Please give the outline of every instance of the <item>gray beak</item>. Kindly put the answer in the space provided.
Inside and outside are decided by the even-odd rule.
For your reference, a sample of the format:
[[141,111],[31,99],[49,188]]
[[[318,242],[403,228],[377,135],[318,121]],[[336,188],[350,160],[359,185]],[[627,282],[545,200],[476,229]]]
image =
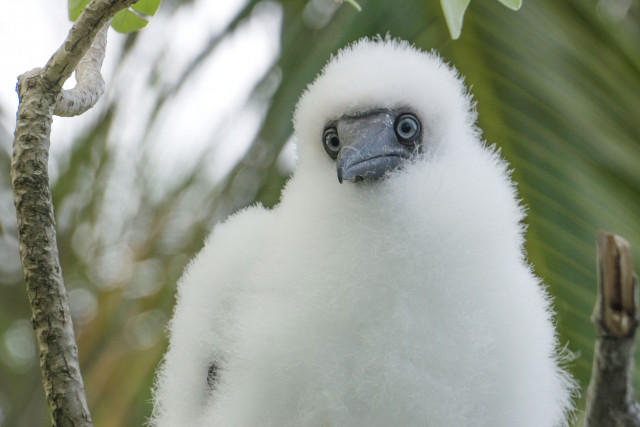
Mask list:
[[376,112],[365,116],[357,117],[342,118],[337,124],[337,129],[341,139],[343,146],[336,160],[338,179],[341,184],[345,179],[354,182],[374,180],[381,178],[388,172],[393,170],[400,166],[406,158],[410,158],[416,148],[404,145],[399,142],[394,129],[394,117],[387,112]]

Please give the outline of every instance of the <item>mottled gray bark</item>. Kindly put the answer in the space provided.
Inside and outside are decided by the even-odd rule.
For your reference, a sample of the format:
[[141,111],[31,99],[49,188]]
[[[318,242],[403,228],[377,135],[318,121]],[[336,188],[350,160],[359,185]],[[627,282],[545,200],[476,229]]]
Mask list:
[[640,427],[640,409],[632,387],[633,359],[635,347],[635,332],[638,324],[637,299],[637,277],[634,273],[630,246],[625,240],[618,236],[600,231],[597,237],[598,261],[598,296],[592,319],[595,325],[597,334],[591,380],[588,388],[585,427]]
[[67,295],[63,281],[58,257],[55,226],[48,176],[48,158],[52,117],[62,90],[62,86],[72,73],[89,48],[99,30],[120,10],[133,4],[137,0],[94,0],[85,9],[71,29],[65,42],[55,53],[43,69],[32,70],[19,77],[17,88],[20,102],[17,116],[11,172],[20,242],[20,252],[28,295],[33,314],[32,321],[40,349],[40,363],[45,391],[55,426],[93,426],[88,408],[78,361],[78,352],[71,320]]
[[79,115],[93,107],[97,102],[104,92],[105,84],[101,74],[101,68],[105,55],[108,29],[111,21],[110,19],[97,34],[90,47],[77,65],[75,74],[77,84],[73,89],[67,90],[63,89],[58,97],[54,111],[54,115],[69,117]]

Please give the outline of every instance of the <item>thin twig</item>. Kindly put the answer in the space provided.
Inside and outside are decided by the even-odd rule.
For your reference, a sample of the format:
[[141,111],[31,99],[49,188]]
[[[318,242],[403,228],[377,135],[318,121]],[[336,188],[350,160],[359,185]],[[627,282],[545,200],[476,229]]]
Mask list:
[[101,73],[101,69],[105,54],[106,48],[108,30],[111,20],[108,20],[103,26],[96,36],[88,50],[78,64],[76,70],[76,86],[72,89],[68,90],[62,89],[57,101],[54,111],[54,115],[68,117],[79,115],[85,112],[94,106],[103,94],[105,89],[105,83]]

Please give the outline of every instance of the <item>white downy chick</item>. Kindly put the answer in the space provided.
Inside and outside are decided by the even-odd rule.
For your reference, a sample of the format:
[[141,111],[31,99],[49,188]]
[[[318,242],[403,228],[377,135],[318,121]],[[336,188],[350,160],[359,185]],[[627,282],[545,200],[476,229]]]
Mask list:
[[299,158],[297,169],[283,192],[280,204],[270,211],[261,207],[247,208],[216,227],[178,285],[178,300],[170,329],[170,345],[157,378],[152,426],[427,426],[548,427],[565,425],[574,384],[558,364],[558,349],[548,295],[526,261],[523,249],[523,213],[506,164],[494,147],[485,146],[476,127],[472,101],[456,71],[432,53],[424,53],[399,40],[363,39],[333,57],[299,100],[294,119]]

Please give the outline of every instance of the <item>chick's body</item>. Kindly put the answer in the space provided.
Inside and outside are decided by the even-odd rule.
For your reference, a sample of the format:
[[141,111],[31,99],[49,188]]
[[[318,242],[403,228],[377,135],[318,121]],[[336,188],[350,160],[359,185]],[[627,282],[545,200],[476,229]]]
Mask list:
[[[546,293],[525,262],[522,247],[522,213],[504,161],[479,140],[469,99],[456,74],[433,55],[422,53],[399,41],[361,41],[334,58],[302,97],[295,116],[300,165],[283,192],[281,203],[270,211],[256,206],[237,214],[216,228],[180,283],[177,308],[171,324],[171,345],[159,374],[154,423],[159,426],[193,425],[198,426],[561,426],[570,404],[571,382],[557,364],[556,341]],[[346,115],[383,108],[409,108],[423,121],[423,150],[378,181],[338,183],[334,160],[325,154],[321,140],[324,124]],[[215,365],[215,376],[206,376]]]

